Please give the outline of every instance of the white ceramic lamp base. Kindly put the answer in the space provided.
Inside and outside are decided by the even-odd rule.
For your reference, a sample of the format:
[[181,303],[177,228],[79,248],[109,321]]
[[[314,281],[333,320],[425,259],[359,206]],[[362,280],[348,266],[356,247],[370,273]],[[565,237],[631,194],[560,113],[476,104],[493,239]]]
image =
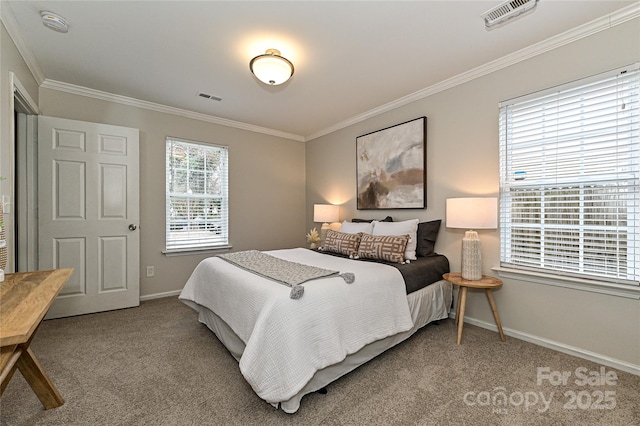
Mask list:
[[323,223],[321,229],[320,233],[320,237],[321,241],[320,242],[320,246],[323,247],[325,242],[327,232],[330,228],[330,227],[329,223]]
[[482,268],[481,243],[477,232],[473,231],[467,231],[462,241],[462,269],[461,274],[463,279],[470,280],[480,280],[482,277]]

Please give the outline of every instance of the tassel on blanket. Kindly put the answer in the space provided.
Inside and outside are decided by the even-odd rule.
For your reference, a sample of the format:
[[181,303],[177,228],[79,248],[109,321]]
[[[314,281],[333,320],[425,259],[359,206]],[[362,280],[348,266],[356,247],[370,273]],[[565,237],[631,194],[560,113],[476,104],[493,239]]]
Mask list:
[[[302,297],[304,293],[304,288],[302,285],[294,284],[291,286],[290,297],[292,299],[298,299]],[[339,274],[340,278],[341,276],[347,284],[352,284],[355,280],[355,275],[350,272]]]
[[355,279],[355,275],[353,273],[347,272],[339,275],[344,279],[347,284],[349,284],[353,283]]
[[299,285],[292,285],[290,293],[290,298],[293,299],[299,299],[304,293],[304,287]]

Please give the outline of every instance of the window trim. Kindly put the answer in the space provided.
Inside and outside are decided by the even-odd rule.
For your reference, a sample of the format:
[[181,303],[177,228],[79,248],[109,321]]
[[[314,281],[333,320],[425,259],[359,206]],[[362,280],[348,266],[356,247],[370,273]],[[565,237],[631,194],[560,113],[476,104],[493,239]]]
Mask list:
[[595,293],[638,300],[640,300],[640,286],[636,286],[625,284],[617,284],[605,281],[566,276],[527,270],[517,269],[500,266],[496,266],[491,269],[498,274],[498,277],[534,283]]
[[[492,268],[501,277],[580,290],[640,300],[640,282],[613,279],[609,280],[605,277],[594,277],[557,273],[551,270],[520,268],[510,265],[503,264],[502,253],[504,243],[501,238],[499,245],[500,255],[500,265]],[[640,61],[632,64],[592,76],[579,79],[557,86],[507,100],[498,103],[499,108],[543,97],[569,89],[588,85],[618,75],[625,70],[639,70]],[[500,192],[503,190],[501,177]]]
[[624,71],[640,68],[640,62],[636,62],[631,64],[590,76],[578,79],[545,89],[505,100],[499,102],[498,106],[499,108],[516,103],[525,102],[534,99],[544,97],[551,94],[575,87],[579,84],[581,86],[587,85],[608,78],[617,76]]
[[229,146],[202,141],[198,141],[167,135],[165,139],[165,150],[167,150],[167,144],[171,141],[181,142],[187,144],[202,146],[208,148],[217,148],[226,151],[226,163],[225,165],[226,171],[224,192],[226,197],[222,197],[226,206],[226,210],[225,214],[226,218],[226,241],[220,244],[194,245],[185,247],[173,248],[167,248],[167,231],[169,224],[167,220],[168,213],[167,212],[170,196],[167,185],[168,179],[168,158],[165,154],[165,248],[160,252],[168,257],[195,254],[214,253],[212,252],[227,251],[233,248],[230,243],[229,230],[229,192],[228,188],[229,176]]
[[190,248],[162,250],[161,253],[168,257],[177,256],[181,256],[195,254],[199,254],[216,253],[220,251],[229,251],[234,247],[231,245],[225,245],[223,246],[211,246],[199,248],[194,247]]

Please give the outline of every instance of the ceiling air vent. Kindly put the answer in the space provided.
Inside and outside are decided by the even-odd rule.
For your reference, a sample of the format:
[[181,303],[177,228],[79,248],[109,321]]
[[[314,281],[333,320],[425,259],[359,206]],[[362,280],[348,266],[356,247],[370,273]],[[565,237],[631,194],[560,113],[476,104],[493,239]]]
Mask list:
[[527,12],[533,11],[537,4],[537,0],[511,0],[509,1],[505,1],[481,15],[485,21],[485,25],[487,29],[492,29],[502,25],[508,21]]
[[197,95],[200,97],[216,101],[221,101],[222,99],[222,98],[208,94],[203,92],[199,92]]

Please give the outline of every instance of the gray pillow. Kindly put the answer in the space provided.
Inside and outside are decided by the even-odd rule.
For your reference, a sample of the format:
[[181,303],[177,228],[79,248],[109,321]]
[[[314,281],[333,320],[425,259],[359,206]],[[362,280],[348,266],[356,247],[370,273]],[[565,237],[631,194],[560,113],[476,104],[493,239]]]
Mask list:
[[434,248],[441,223],[441,220],[434,220],[427,222],[422,222],[418,224],[417,235],[416,255],[422,257],[428,256],[434,254]]

